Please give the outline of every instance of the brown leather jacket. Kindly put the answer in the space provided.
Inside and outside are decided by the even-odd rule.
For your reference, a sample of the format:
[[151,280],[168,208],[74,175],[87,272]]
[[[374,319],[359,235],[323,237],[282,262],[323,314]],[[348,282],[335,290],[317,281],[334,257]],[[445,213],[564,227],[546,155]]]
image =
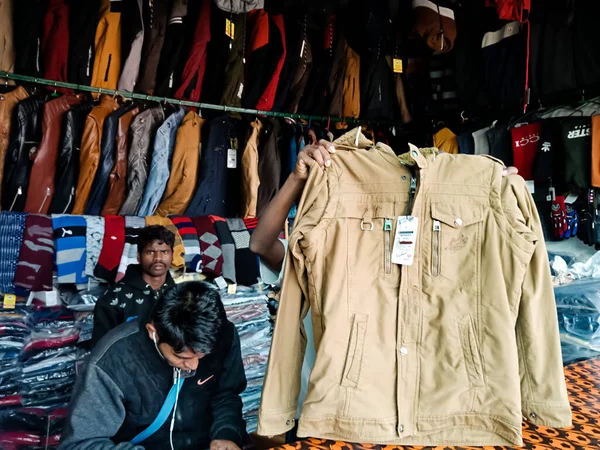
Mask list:
[[166,216],[172,214],[180,215],[184,213],[194,194],[195,190],[200,153],[201,129],[205,121],[197,113],[190,111],[185,116],[177,132],[176,140],[170,172],[170,176],[161,202],[156,210],[155,215]]
[[64,95],[46,103],[44,107],[42,127],[42,140],[36,152],[29,156],[33,162],[30,177],[30,183],[27,193],[27,198],[24,211],[28,213],[39,214],[47,214],[54,194],[55,174],[64,114],[73,106],[82,103],[83,98],[73,95]]
[[118,128],[116,140],[116,150],[115,165],[110,175],[109,182],[109,189],[107,199],[101,213],[102,216],[117,215],[125,199],[126,182],[128,162],[129,136],[129,129],[134,117],[139,113],[140,108],[136,107],[119,118]]
[[99,105],[93,108],[86,120],[80,149],[80,172],[77,186],[75,203],[72,214],[77,215],[83,214],[88,201],[93,181],[98,167],[101,149],[101,141],[104,121],[109,114],[118,109],[118,102],[110,96],[105,95],[101,97]]
[[1,178],[4,172],[4,164],[6,152],[8,146],[10,134],[10,129],[12,122],[12,113],[17,104],[29,96],[28,92],[22,87],[20,86],[12,91],[5,94],[0,94],[0,196],[1,194],[2,182]]

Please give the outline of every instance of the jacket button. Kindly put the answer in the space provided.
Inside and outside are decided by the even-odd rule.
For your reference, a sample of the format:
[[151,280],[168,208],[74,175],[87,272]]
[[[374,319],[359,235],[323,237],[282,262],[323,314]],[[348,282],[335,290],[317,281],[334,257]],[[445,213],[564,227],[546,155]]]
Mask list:
[[462,219],[458,218],[454,222],[457,227],[463,226],[462,225],[463,223]]
[[400,353],[403,355],[407,355],[408,353],[408,349],[405,347],[403,347],[400,349]]
[[411,155],[415,158],[417,158],[419,155],[417,151],[413,150],[411,153]]
[[4,101],[5,99],[5,97],[1,95],[0,96],[0,101]]
[[405,426],[401,425],[399,427],[399,432],[402,433],[404,432],[404,427]]
[[287,420],[286,421],[286,425],[291,425],[293,422],[293,420],[289,419]]
[[531,413],[530,416],[530,418],[535,420],[537,417],[535,413]]

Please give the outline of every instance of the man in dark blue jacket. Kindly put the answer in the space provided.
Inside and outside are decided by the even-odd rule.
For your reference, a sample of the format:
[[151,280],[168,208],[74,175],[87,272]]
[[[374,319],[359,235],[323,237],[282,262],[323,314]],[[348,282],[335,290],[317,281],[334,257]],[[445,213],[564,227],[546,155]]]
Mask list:
[[[245,424],[242,418],[242,402],[240,396],[246,386],[246,382],[238,335],[234,326],[228,321],[218,292],[207,283],[191,282],[171,287],[157,302],[148,323],[144,323],[134,320],[121,325],[102,338],[92,353],[85,372],[78,380],[69,409],[69,414],[60,449],[65,450],[93,449],[98,450],[189,450],[193,449],[228,450],[239,450],[245,436]],[[149,436],[145,432],[156,419],[170,392],[175,400],[157,431]]]

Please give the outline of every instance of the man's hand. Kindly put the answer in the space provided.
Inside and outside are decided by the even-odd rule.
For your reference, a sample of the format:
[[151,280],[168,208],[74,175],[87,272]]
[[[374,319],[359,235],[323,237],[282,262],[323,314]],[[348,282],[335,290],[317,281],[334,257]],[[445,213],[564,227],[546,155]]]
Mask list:
[[320,140],[317,144],[305,146],[298,155],[297,163],[294,172],[297,178],[301,180],[306,180],[308,177],[308,169],[313,159],[318,163],[320,167],[329,167],[331,164],[331,154],[335,153],[335,148],[333,144],[325,140]]
[[240,446],[239,448],[234,442],[226,440],[213,440],[210,444],[210,450],[240,450]]
[[503,170],[503,176],[514,175],[518,174],[518,170],[517,168],[513,166],[509,166]]

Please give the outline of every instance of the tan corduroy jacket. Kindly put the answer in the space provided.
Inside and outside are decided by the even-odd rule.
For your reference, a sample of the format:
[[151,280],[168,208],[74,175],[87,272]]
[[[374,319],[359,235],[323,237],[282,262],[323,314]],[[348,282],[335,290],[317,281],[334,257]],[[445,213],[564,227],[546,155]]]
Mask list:
[[[540,425],[559,427],[571,425],[571,415],[563,373],[556,311],[549,266],[538,214],[522,177],[502,177],[503,164],[489,157],[430,153],[426,156],[416,148],[399,159],[382,143],[374,147],[362,134],[356,147],[354,130],[335,141],[337,150],[330,168],[312,167],[299,207],[285,268],[283,286],[259,415],[258,434],[278,435],[294,425],[306,337],[301,321],[311,306],[316,358],[298,427],[298,435],[385,444],[424,445],[521,445],[521,417]],[[410,211],[419,221],[413,265],[400,266],[391,262],[397,217]]]

